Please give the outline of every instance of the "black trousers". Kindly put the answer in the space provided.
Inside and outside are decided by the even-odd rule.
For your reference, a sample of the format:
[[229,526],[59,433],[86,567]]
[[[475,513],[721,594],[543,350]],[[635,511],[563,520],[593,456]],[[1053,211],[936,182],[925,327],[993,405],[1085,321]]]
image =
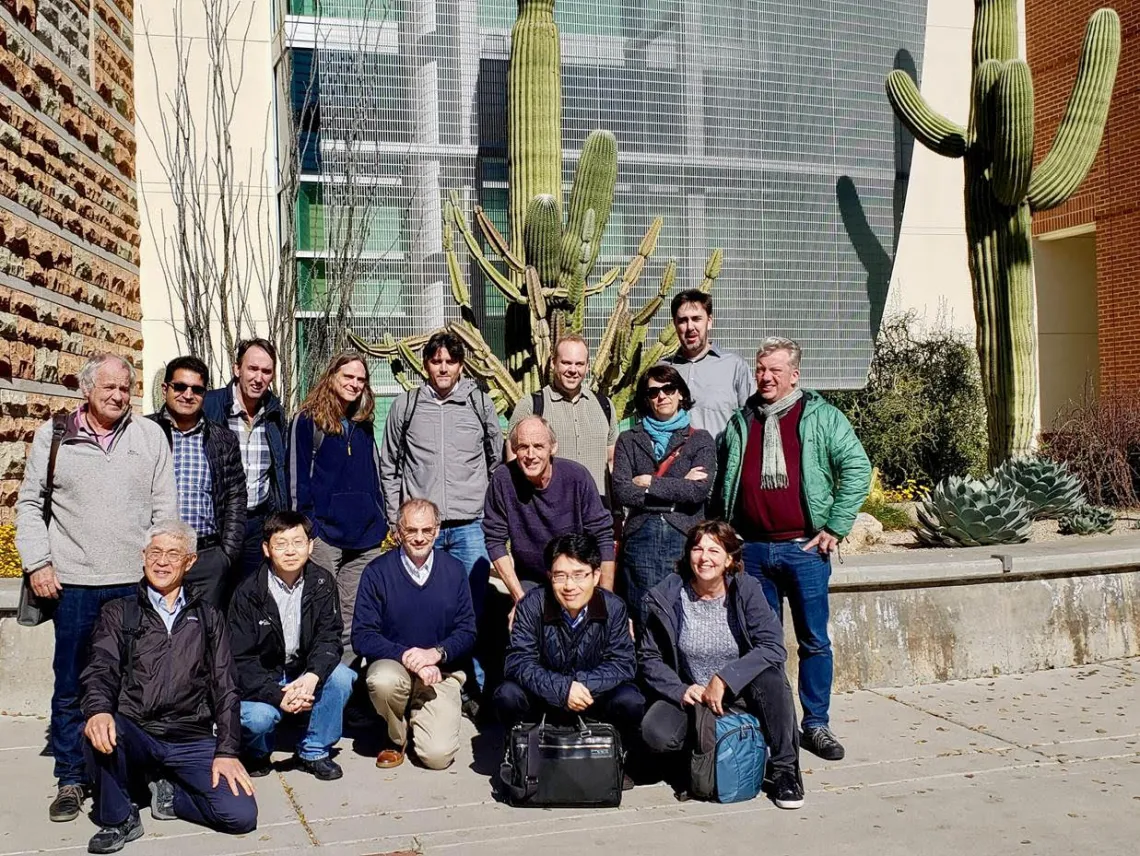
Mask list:
[[[759,721],[770,751],[771,764],[774,769],[798,769],[798,737],[794,704],[789,684],[783,669],[774,666],[766,669],[744,688],[738,697],[730,697],[726,693],[725,707],[732,706],[742,707]],[[657,700],[649,708],[641,724],[641,736],[649,751],[661,753],[678,752],[692,745],[694,720],[691,710],[667,700]]]
[[206,602],[219,609],[224,611],[230,594],[236,581],[232,579],[230,561],[220,546],[210,546],[199,551],[196,562],[190,569],[185,578],[186,585],[194,588]]
[[[581,714],[582,718],[609,723],[617,728],[626,749],[630,748],[639,737],[639,727],[645,712],[645,698],[633,683],[624,683],[609,691],[594,695],[594,703]],[[553,707],[541,698],[529,692],[517,683],[508,680],[499,685],[493,696],[494,707],[505,729],[509,731],[514,725],[524,722],[538,722],[544,715],[551,724],[576,723],[579,715],[564,707]]]

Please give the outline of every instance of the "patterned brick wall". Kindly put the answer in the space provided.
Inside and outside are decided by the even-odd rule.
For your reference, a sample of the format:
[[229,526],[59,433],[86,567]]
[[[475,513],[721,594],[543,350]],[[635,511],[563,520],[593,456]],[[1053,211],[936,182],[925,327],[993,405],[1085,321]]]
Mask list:
[[10,522],[27,446],[36,427],[54,411],[75,407],[78,396],[77,372],[87,356],[96,351],[115,351],[140,364],[142,341],[138,274],[139,216],[134,180],[135,160],[132,3],[127,0],[0,0],[0,523]]
[[1121,16],[1123,38],[1122,55],[1106,135],[1092,172],[1080,191],[1066,205],[1036,217],[1035,232],[1040,233],[1096,223],[1098,315],[1101,387],[1103,391],[1140,391],[1140,218],[1136,217],[1140,199],[1140,0],[1026,0],[1027,53],[1034,77],[1037,118],[1036,132],[1038,160],[1046,154],[1061,119],[1076,74],[1085,26],[1091,13],[1102,5],[1112,5]]

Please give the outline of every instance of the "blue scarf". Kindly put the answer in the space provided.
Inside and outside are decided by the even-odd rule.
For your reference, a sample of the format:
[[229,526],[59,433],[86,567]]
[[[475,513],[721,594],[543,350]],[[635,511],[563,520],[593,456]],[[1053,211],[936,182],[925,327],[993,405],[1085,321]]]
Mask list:
[[642,425],[653,441],[655,459],[659,461],[664,457],[666,449],[673,433],[678,430],[688,429],[690,422],[690,416],[687,410],[680,409],[671,419],[663,422],[648,416],[643,417]]

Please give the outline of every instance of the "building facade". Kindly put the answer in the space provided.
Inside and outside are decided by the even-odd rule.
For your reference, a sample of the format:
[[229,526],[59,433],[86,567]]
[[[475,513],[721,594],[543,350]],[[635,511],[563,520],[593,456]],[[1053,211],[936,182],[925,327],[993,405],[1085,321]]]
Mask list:
[[139,224],[135,185],[133,49],[133,7],[130,0],[0,0],[0,330],[0,523],[10,523],[25,456],[35,429],[52,413],[77,406],[79,369],[91,353],[111,350],[139,364],[142,346],[139,280]]

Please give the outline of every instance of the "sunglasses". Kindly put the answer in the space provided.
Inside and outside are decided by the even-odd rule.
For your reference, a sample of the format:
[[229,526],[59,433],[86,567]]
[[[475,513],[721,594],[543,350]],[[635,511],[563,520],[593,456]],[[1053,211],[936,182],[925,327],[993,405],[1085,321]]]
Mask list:
[[195,396],[203,396],[207,391],[205,386],[180,382],[171,382],[167,385],[178,394],[182,394],[189,389]]
[[661,395],[668,396],[675,394],[678,390],[678,385],[671,383],[660,386],[648,386],[646,389],[646,397],[651,400]]

